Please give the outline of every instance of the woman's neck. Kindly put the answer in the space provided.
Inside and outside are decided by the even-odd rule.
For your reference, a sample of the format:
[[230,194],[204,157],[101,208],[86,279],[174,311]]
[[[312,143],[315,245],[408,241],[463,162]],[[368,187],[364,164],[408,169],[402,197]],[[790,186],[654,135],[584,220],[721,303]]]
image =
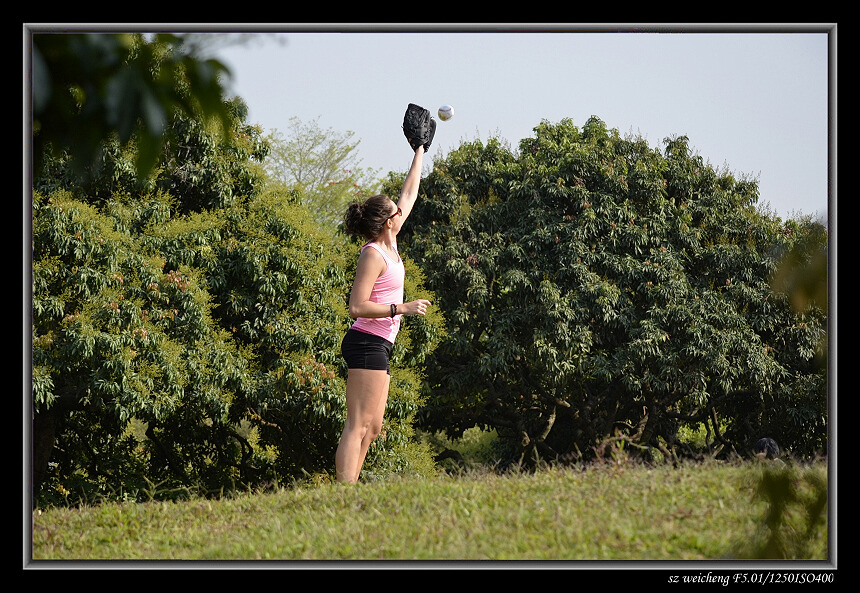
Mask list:
[[395,256],[399,257],[399,253],[397,249],[396,235],[387,231],[386,231],[373,242],[381,246]]
[[392,251],[396,251],[397,242],[396,241],[396,236],[388,230],[385,230],[375,241],[376,243],[381,245],[392,250]]

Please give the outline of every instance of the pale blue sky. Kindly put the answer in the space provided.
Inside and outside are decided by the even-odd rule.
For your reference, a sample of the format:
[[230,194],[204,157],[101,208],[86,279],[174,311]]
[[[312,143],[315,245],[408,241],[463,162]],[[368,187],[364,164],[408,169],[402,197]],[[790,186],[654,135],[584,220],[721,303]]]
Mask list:
[[835,86],[828,78],[831,72],[828,28],[804,29],[787,27],[752,31],[741,29],[713,32],[650,33],[562,32],[547,28],[535,33],[468,31],[368,32],[362,29],[315,32],[297,31],[259,34],[266,40],[223,48],[217,54],[233,71],[233,91],[248,102],[251,123],[286,132],[291,116],[306,121],[318,119],[321,128],[355,132],[362,167],[405,172],[412,155],[400,128],[405,107],[411,101],[434,111],[443,103],[454,105],[455,117],[447,122],[437,121],[437,135],[426,162],[457,147],[464,140],[503,138],[514,148],[544,119],[554,122],[570,117],[580,127],[593,114],[621,133],[640,135],[653,147],[662,148],[664,138],[686,134],[694,151],[715,167],[759,179],[760,201],[784,218],[796,213],[827,216],[829,147],[833,113],[828,111]]

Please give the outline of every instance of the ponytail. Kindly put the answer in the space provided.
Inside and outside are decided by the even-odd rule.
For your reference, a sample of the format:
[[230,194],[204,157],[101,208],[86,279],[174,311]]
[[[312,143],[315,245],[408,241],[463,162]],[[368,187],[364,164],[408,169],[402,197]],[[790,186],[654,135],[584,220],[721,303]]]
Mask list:
[[349,205],[344,217],[344,227],[348,234],[361,236],[370,241],[376,240],[383,231],[390,212],[390,200],[387,195],[379,194],[370,197],[364,202],[354,202]]

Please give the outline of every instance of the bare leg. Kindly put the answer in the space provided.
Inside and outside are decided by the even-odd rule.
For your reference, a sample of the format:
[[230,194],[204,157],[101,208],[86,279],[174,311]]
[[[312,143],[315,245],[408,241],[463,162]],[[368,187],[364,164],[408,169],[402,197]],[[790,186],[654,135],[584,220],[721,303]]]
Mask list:
[[349,369],[348,374],[346,395],[347,403],[347,418],[336,455],[336,472],[338,481],[353,483],[357,481],[370,444],[380,434],[390,383],[390,377],[386,371],[358,369]]

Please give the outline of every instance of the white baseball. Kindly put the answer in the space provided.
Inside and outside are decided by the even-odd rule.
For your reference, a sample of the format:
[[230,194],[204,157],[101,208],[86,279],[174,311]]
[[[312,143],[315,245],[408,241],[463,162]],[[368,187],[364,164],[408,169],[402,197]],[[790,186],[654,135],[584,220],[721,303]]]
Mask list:
[[454,114],[454,110],[452,106],[448,105],[442,105],[438,111],[438,115],[441,120],[446,121],[452,118]]

